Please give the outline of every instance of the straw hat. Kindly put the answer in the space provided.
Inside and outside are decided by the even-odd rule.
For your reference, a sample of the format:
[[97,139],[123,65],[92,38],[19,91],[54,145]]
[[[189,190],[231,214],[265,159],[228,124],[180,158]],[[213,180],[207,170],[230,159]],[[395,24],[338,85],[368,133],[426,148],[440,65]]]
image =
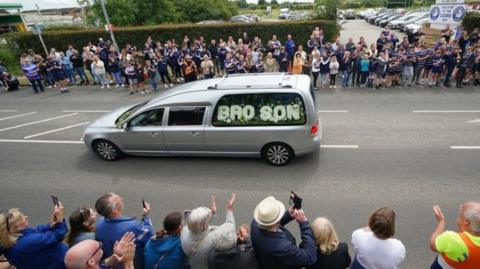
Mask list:
[[272,226],[277,223],[281,220],[285,212],[285,207],[282,202],[276,200],[273,196],[269,196],[259,203],[255,209],[254,214],[254,218],[257,223],[263,226]]

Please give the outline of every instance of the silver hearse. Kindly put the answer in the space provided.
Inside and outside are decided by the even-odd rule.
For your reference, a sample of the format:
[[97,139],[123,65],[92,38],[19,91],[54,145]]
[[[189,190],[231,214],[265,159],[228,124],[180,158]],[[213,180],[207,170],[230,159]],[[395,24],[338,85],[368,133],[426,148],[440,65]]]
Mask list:
[[183,84],[172,89],[146,102],[121,108],[95,121],[86,128],[83,139],[88,148],[96,153],[102,158],[109,161],[118,160],[123,154],[134,155],[161,155],[262,157],[272,165],[286,165],[293,157],[315,152],[319,149],[322,135],[321,125],[317,113],[315,97],[309,77],[305,75],[293,75],[281,73],[264,73],[262,74],[241,74]]

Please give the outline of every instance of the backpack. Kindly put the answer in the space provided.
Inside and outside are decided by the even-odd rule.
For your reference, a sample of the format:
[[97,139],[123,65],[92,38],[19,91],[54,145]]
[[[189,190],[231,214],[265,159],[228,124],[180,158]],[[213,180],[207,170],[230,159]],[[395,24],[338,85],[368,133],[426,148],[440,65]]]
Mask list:
[[242,243],[238,244],[233,248],[229,250],[223,251],[212,250],[208,257],[208,267],[211,269],[227,268],[232,269],[259,269],[260,265],[256,259],[253,247],[250,241],[244,244]]

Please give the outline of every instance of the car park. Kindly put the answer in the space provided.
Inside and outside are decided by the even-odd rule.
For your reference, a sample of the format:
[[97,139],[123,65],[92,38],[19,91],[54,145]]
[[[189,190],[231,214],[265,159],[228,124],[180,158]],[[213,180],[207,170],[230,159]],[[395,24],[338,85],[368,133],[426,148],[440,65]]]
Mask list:
[[163,93],[149,101],[124,107],[106,115],[89,125],[84,132],[83,140],[87,147],[105,160],[112,161],[119,159],[122,155],[187,156],[214,156],[261,157],[271,164],[278,166],[287,164],[292,158],[318,151],[322,135],[321,124],[317,114],[315,95],[308,75],[291,75],[283,73],[264,73],[262,74],[240,74],[183,84]]
[[373,20],[372,24],[377,25],[378,25],[378,23],[382,20],[395,15],[397,14],[393,12],[389,12],[391,13],[387,13],[380,16]]
[[250,19],[254,21],[254,22],[258,22],[260,21],[260,17],[254,14],[243,14],[241,15],[245,16]]

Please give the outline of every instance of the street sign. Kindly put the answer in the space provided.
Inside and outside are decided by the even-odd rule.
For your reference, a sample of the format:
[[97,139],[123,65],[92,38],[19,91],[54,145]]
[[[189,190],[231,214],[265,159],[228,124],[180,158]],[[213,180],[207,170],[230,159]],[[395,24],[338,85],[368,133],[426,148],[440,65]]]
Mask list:
[[436,4],[463,4],[464,2],[464,0],[436,0]]

